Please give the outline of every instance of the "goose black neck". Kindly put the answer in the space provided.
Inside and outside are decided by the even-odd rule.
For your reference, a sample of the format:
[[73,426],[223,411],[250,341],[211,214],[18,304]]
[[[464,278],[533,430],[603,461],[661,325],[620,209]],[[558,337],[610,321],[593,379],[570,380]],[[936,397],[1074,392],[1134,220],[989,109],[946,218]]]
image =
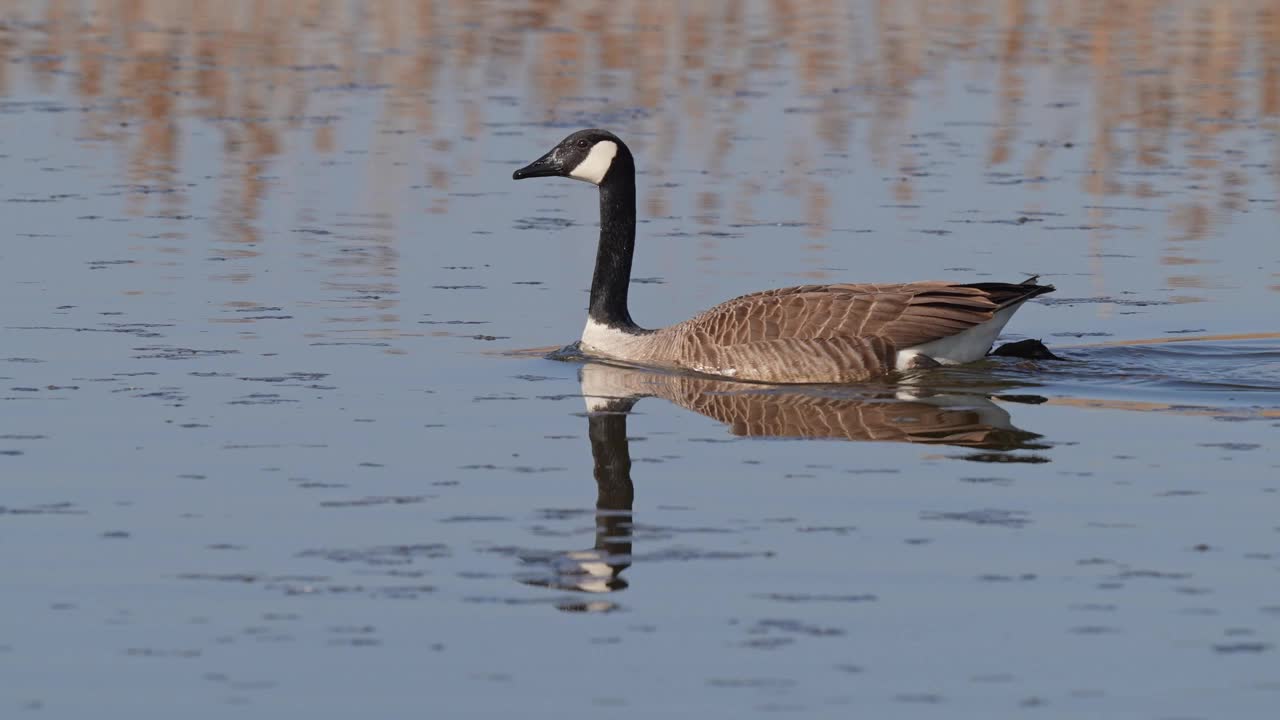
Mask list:
[[636,207],[634,165],[631,156],[624,150],[618,154],[599,188],[601,230],[590,295],[589,318],[607,326],[628,329],[636,327],[629,314],[627,303],[635,241]]

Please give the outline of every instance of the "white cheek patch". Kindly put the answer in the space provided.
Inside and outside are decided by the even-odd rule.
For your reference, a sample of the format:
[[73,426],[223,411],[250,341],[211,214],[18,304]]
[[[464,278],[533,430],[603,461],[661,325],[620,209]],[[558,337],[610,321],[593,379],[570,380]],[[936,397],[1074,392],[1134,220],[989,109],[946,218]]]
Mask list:
[[569,177],[598,185],[604,178],[610,167],[618,149],[617,144],[611,141],[605,140],[596,143],[592,148],[588,156],[569,173]]

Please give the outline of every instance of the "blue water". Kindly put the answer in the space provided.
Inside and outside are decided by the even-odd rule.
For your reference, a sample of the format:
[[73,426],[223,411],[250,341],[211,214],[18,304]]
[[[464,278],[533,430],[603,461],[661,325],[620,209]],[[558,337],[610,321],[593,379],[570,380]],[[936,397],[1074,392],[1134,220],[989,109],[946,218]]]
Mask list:
[[[740,716],[1268,718],[1278,702],[1280,341],[1276,320],[1276,131],[1249,66],[1234,74],[1246,121],[1202,139],[1185,123],[1152,140],[1109,112],[1101,76],[1077,57],[1063,73],[1037,59],[1057,31],[1043,7],[1017,23],[982,25],[965,51],[950,16],[884,18],[858,3],[847,13],[817,4],[791,27],[758,3],[713,19],[700,51],[698,13],[607,20],[665,73],[631,71],[604,56],[590,16],[557,6],[547,15],[447,4],[427,23],[416,4],[360,12],[330,8],[288,23],[273,2],[265,14],[187,16],[168,5],[72,20],[65,9],[19,2],[3,10],[0,157],[0,568],[0,717],[173,717]],[[544,357],[580,333],[594,243],[595,197],[581,182],[511,183],[509,174],[580,125],[607,125],[631,142],[643,175],[632,313],[648,327],[678,320],[737,293],[809,281],[1043,277],[1059,291],[1021,310],[1005,339],[1042,338],[1064,362],[1004,359],[853,388],[759,388]],[[821,32],[824,24],[873,36],[848,55]],[[1007,26],[1025,28],[1033,53],[1002,61]],[[912,42],[951,58],[910,79]],[[680,30],[683,55],[650,44],[667,25]],[[1160,152],[1140,163],[1127,141],[1136,134]],[[1110,73],[1142,67],[1116,51]]]

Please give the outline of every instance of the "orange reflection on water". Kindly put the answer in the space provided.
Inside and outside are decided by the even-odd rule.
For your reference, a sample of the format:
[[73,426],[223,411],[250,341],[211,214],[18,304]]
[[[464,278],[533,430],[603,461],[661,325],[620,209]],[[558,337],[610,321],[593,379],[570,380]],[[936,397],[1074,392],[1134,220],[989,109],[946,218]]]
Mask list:
[[[382,103],[373,138],[366,138],[367,212],[388,215],[409,185],[426,184],[429,212],[448,213],[450,176],[476,171],[481,160],[472,139],[484,135],[503,98],[516,97],[527,120],[565,122],[581,115],[621,124],[648,161],[649,214],[668,215],[675,205],[664,170],[680,147],[699,156],[689,162],[708,171],[688,194],[705,220],[750,217],[748,197],[761,189],[726,173],[754,113],[777,104],[781,82],[793,93],[781,133],[793,140],[784,188],[798,196],[811,236],[830,230],[831,180],[815,172],[834,153],[855,168],[864,152],[891,180],[898,203],[918,201],[920,153],[911,139],[953,93],[987,94],[994,113],[982,158],[986,167],[1038,179],[1060,158],[1087,163],[1078,183],[1090,195],[1158,202],[1171,190],[1149,172],[1172,169],[1179,185],[1168,219],[1165,265],[1184,267],[1207,264],[1200,244],[1226,216],[1245,208],[1259,176],[1271,176],[1262,194],[1274,197],[1280,143],[1265,163],[1254,157],[1257,131],[1280,132],[1280,1],[1138,0],[1123,3],[1011,0],[864,0],[725,0],[702,3],[589,0],[384,0],[240,0],[183,4],[164,0],[0,0],[0,93],[14,92],[15,70],[42,92],[72,94],[85,108],[81,138],[122,149],[130,213],[180,215],[186,191],[149,192],[177,185],[184,136],[194,118],[217,130],[223,159],[215,230],[226,244],[260,244],[258,222],[291,138],[306,137],[302,150],[322,155],[343,154],[344,102],[359,92]],[[422,163],[397,163],[427,145]]]

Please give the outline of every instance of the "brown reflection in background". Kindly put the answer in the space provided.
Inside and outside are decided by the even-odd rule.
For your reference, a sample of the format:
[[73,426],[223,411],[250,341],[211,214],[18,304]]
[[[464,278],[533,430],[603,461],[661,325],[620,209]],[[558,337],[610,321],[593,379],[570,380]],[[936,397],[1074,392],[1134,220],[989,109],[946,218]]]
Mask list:
[[[1130,0],[1126,2],[998,0],[714,0],[709,2],[580,0],[240,0],[188,3],[165,0],[0,0],[0,93],[11,93],[18,72],[43,93],[65,86],[84,107],[82,138],[118,146],[124,156],[131,214],[181,215],[184,189],[175,187],[187,117],[202,120],[221,137],[222,161],[216,227],[228,257],[251,257],[260,238],[256,226],[286,144],[302,136],[315,154],[339,154],[344,93],[364,93],[382,101],[376,138],[369,139],[367,211],[381,219],[391,214],[390,198],[407,186],[425,185],[428,212],[449,211],[449,175],[479,167],[479,145],[457,140],[485,135],[495,102],[514,96],[530,122],[587,120],[623,126],[647,159],[647,213],[660,217],[673,211],[672,188],[690,182],[667,173],[678,147],[694,153],[687,163],[709,172],[678,193],[693,199],[695,218],[706,223],[793,220],[753,217],[751,197],[770,190],[751,178],[725,178],[726,162],[742,149],[751,113],[779,102],[778,84],[789,84],[783,190],[798,197],[815,239],[828,231],[831,192],[818,169],[847,153],[855,168],[864,152],[890,178],[897,202],[918,202],[921,157],[911,135],[951,92],[987,93],[993,117],[983,158],[988,167],[1028,178],[1044,177],[1055,158],[1086,156],[1089,171],[1078,176],[1083,191],[1100,198],[1146,200],[1167,192],[1152,173],[1176,171],[1183,191],[1171,199],[1165,263],[1179,283],[1194,288],[1192,269],[1208,261],[1201,245],[1223,215],[1246,208],[1258,176],[1272,175],[1261,195],[1274,198],[1280,157],[1259,158],[1240,127],[1280,133],[1280,0]],[[424,146],[423,162],[394,164]],[[1028,105],[1048,99],[1053,113]],[[1031,115],[1051,121],[1031,126]]]

